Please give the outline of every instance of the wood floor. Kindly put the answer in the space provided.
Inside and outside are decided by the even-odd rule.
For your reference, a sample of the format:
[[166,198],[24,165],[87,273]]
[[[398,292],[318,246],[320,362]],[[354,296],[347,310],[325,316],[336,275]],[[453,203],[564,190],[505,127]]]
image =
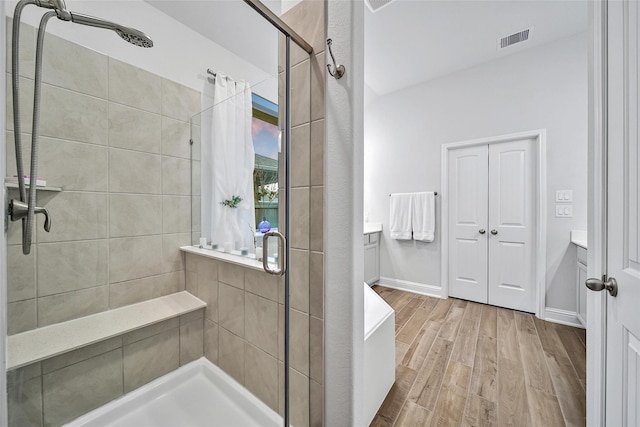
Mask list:
[[584,330],[543,321],[530,314],[451,298],[443,300],[377,286],[373,288],[396,310],[396,381],[370,426],[525,426],[544,427],[585,425],[586,334]]

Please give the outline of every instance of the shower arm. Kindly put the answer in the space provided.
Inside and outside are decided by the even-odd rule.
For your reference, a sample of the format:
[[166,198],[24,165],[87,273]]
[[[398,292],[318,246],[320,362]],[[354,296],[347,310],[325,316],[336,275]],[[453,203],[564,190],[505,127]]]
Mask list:
[[16,156],[20,196],[20,201],[11,200],[9,204],[9,214],[12,221],[22,219],[23,231],[23,252],[26,256],[30,251],[34,226],[34,214],[39,213],[45,214],[45,231],[50,232],[51,221],[48,211],[44,208],[36,206],[37,171],[39,136],[39,120],[42,60],[44,38],[47,22],[58,13],[54,12],[47,12],[41,19],[38,35],[36,50],[36,67],[34,81],[34,105],[32,129],[32,139],[29,196],[27,201],[24,181],[22,147],[20,135],[19,98],[18,87],[15,83],[19,78],[19,51],[17,47],[19,40],[20,13],[22,8],[28,4],[34,4],[41,6],[40,2],[29,0],[25,0],[16,7],[13,26],[13,47],[12,68],[14,85],[13,89],[14,107],[14,130],[16,146]]

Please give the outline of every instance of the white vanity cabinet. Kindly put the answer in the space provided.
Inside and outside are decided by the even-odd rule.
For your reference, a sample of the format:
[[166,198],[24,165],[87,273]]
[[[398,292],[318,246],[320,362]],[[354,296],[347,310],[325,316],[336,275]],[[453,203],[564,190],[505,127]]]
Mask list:
[[587,289],[585,285],[587,278],[587,249],[581,246],[577,246],[577,271],[576,275],[577,279],[577,317],[584,327],[586,327],[587,321],[587,305],[586,301],[587,295]]
[[379,281],[380,277],[380,232],[372,232],[364,234],[364,279],[367,284],[371,285]]

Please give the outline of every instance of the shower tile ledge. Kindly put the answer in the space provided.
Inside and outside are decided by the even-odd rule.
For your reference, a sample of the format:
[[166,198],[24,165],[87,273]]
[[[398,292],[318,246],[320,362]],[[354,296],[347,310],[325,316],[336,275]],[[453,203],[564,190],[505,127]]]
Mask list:
[[98,342],[172,318],[180,316],[206,307],[206,303],[187,292],[184,291],[135,304],[56,324],[14,335],[8,337],[7,367],[8,371],[40,361]]
[[232,253],[231,254],[216,250],[200,248],[196,246],[183,246],[179,249],[184,252],[198,255],[234,264],[260,271],[264,271],[263,262],[261,261],[256,261],[255,258],[250,258],[246,256],[237,255]]

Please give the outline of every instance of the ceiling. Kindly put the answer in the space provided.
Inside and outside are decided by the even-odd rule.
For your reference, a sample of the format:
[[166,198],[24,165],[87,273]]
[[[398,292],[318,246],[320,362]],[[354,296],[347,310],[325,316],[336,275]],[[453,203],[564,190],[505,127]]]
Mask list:
[[[460,1],[396,0],[375,13],[365,7],[365,83],[375,95],[383,95],[514,53],[576,34],[587,30],[587,2],[580,0],[564,1],[558,0]],[[497,51],[497,39],[532,26],[535,28],[529,41]]]
[[[277,76],[278,46],[278,31],[255,11],[241,0],[144,0],[151,5],[226,49],[232,52],[273,76]],[[261,0],[266,6],[279,15],[281,7],[281,0]]]

